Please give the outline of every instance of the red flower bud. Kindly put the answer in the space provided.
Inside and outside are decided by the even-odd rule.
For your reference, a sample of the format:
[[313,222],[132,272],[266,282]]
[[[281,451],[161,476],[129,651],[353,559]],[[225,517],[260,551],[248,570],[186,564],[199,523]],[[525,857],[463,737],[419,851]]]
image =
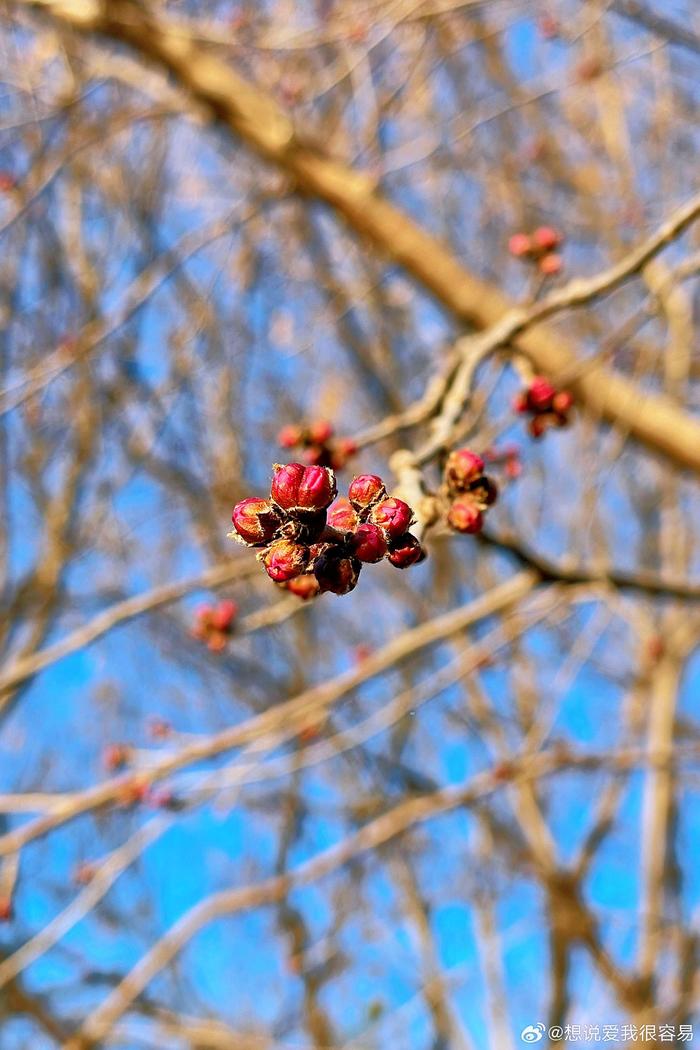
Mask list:
[[341,595],[351,592],[357,584],[362,566],[360,561],[346,552],[340,546],[329,546],[315,561],[313,571],[319,585],[321,592],[330,592]]
[[303,431],[299,426],[293,425],[286,425],[279,431],[277,439],[279,446],[285,448],[292,448],[302,443],[303,437]]
[[531,252],[532,248],[531,240],[529,236],[523,233],[516,233],[509,238],[508,245],[508,249],[511,255],[519,258],[527,255]]
[[321,466],[305,466],[299,463],[276,466],[271,488],[271,497],[278,506],[289,511],[317,511],[325,509],[332,501],[336,492],[335,476],[332,470]]
[[252,546],[263,546],[272,540],[281,522],[278,514],[267,500],[256,497],[249,497],[239,502],[233,509],[232,518],[235,531],[242,542]]
[[377,475],[368,474],[355,477],[349,487],[348,493],[351,504],[359,512],[369,507],[386,496],[386,490],[381,478]]
[[555,229],[549,226],[541,226],[536,229],[532,235],[532,239],[538,250],[551,252],[561,244],[562,238],[561,234]]
[[85,886],[89,884],[93,879],[96,872],[95,865],[89,862],[84,861],[77,864],[73,871],[73,881],[76,885]]
[[555,387],[545,378],[541,376],[537,376],[532,381],[527,391],[527,395],[528,407],[534,411],[546,411],[550,409],[552,405],[552,401],[557,392]]
[[368,563],[376,563],[382,560],[387,551],[387,543],[383,531],[376,525],[368,523],[359,525],[354,535],[353,542],[353,549],[356,556],[360,561]]
[[229,631],[225,632],[214,629],[212,629],[207,637],[207,648],[212,652],[222,652],[226,647],[229,636]]
[[290,580],[283,584],[284,588],[302,600],[307,601],[317,596],[320,592],[319,584],[313,573],[305,573]]
[[462,489],[481,476],[484,469],[484,462],[482,458],[467,448],[463,448],[452,452],[448,457],[445,468],[445,477],[451,488]]
[[556,253],[548,253],[542,257],[539,263],[539,268],[541,273],[547,276],[551,276],[555,275],[561,271],[563,267],[563,261],[562,256]]
[[125,767],[131,759],[133,754],[131,746],[123,743],[114,743],[108,745],[103,752],[102,760],[104,768],[109,772],[114,772]]
[[564,416],[570,411],[573,406],[574,402],[573,396],[567,391],[558,391],[555,395],[552,401],[552,407],[555,412]]
[[447,522],[452,529],[461,533],[479,533],[483,527],[483,515],[476,502],[468,497],[460,497],[451,504],[447,517]]
[[519,394],[512,400],[512,406],[514,410],[519,413],[526,413],[529,409],[528,399],[526,391]]
[[538,415],[530,419],[528,423],[528,430],[532,437],[537,440],[542,437],[546,430],[548,425],[547,417],[544,415]]
[[230,630],[237,614],[238,608],[235,602],[228,600],[222,600],[216,607],[211,618],[211,624],[216,630],[225,632]]
[[327,520],[328,525],[341,532],[354,532],[358,524],[358,518],[349,501],[344,498],[340,498],[329,508]]
[[343,438],[338,441],[337,446],[338,451],[346,458],[356,455],[358,451],[357,443],[351,438]]
[[407,533],[397,537],[391,543],[387,557],[391,564],[400,569],[404,569],[425,559],[426,554],[418,540],[411,533]]
[[269,546],[265,552],[260,556],[268,576],[276,582],[285,582],[302,574],[307,567],[309,555],[308,547],[286,540],[279,540]]
[[11,920],[13,916],[12,902],[9,896],[2,895],[4,896],[0,896],[0,922],[7,922]]
[[310,442],[314,444],[323,445],[327,443],[333,435],[333,426],[327,421],[323,420],[319,420],[309,425],[308,430],[308,435]]
[[372,522],[380,527],[388,537],[395,538],[406,533],[411,523],[413,515],[411,507],[399,498],[389,497],[376,504],[372,509],[371,516]]
[[161,717],[155,716],[149,719],[149,724],[148,728],[150,736],[155,740],[166,739],[172,732],[172,727],[170,723]]

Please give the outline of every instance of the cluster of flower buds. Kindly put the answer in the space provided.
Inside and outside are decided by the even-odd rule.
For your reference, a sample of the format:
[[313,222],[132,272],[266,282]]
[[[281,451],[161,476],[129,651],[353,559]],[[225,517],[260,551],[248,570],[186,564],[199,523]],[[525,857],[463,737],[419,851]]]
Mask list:
[[569,415],[574,403],[573,397],[568,391],[556,389],[545,377],[535,376],[527,388],[521,391],[514,400],[513,407],[518,413],[530,415],[528,430],[533,438],[538,439],[550,428],[561,428],[569,423]]
[[531,234],[520,232],[511,236],[508,243],[509,252],[514,256],[536,264],[541,274],[545,276],[552,276],[558,274],[563,266],[563,259],[557,250],[563,242],[563,235],[551,226],[540,226]]
[[482,530],[484,523],[484,512],[497,500],[498,490],[496,483],[484,473],[484,462],[483,458],[465,447],[450,453],[445,464],[444,481],[448,504],[446,520],[452,530],[462,533],[477,533]]
[[262,548],[258,556],[270,578],[305,601],[325,591],[345,595],[356,587],[363,564],[380,562],[385,556],[395,567],[404,568],[423,559],[425,555],[418,540],[408,531],[413,519],[412,510],[404,501],[388,496],[381,478],[375,475],[362,475],[353,479],[346,499],[341,499],[332,505],[337,491],[334,471],[326,466],[292,464],[275,465],[269,500],[252,497],[240,501],[233,509],[234,539],[250,547]]
[[236,603],[231,600],[223,600],[214,605],[205,604],[198,607],[195,613],[195,622],[192,632],[193,637],[205,644],[211,652],[222,652],[233,632],[238,609]]
[[324,420],[318,420],[305,426],[287,425],[278,433],[278,444],[284,449],[301,449],[301,457],[306,464],[323,466],[338,470],[342,469],[350,458],[357,453],[356,443],[350,438],[336,438],[331,424]]

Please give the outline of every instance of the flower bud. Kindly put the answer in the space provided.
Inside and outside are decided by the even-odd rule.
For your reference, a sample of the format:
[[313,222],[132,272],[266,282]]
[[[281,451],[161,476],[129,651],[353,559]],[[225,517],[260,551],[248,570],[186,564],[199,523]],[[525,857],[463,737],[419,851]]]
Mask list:
[[381,478],[376,475],[366,474],[364,475],[356,476],[350,484],[348,493],[350,501],[356,511],[361,512],[386,496],[386,490]]
[[527,395],[528,407],[534,411],[548,411],[551,407],[553,399],[557,392],[555,387],[545,378],[541,376],[538,376],[533,379],[528,388]]
[[562,271],[563,265],[563,259],[560,254],[551,252],[544,255],[539,262],[539,268],[541,273],[547,276],[553,276]]
[[288,581],[283,585],[285,589],[292,593],[303,601],[309,600],[317,596],[320,592],[320,587],[316,578],[313,573],[305,573]]
[[463,489],[482,474],[484,469],[484,460],[478,455],[465,447],[454,451],[448,456],[445,468],[445,478],[452,489]]
[[333,435],[333,426],[327,421],[321,419],[310,424],[308,428],[308,438],[311,443],[319,445],[323,445],[327,443]]
[[260,556],[268,576],[276,582],[285,582],[302,574],[307,566],[309,554],[308,550],[305,546],[286,540],[279,540],[269,546]]
[[528,423],[528,430],[532,437],[537,440],[543,436],[547,428],[548,424],[547,417],[544,415],[538,415],[530,419]]
[[512,399],[512,406],[514,411],[521,414],[527,412],[529,409],[528,397],[526,392],[521,392]]
[[389,497],[376,504],[371,510],[371,521],[382,529],[389,538],[395,538],[406,533],[411,523],[413,516],[412,508],[403,501],[394,497]]
[[554,395],[552,402],[553,411],[558,414],[564,416],[570,411],[573,406],[574,402],[573,396],[567,391],[559,391]]
[[114,743],[109,745],[104,749],[102,759],[104,768],[109,772],[115,772],[125,767],[131,760],[133,756],[133,751],[130,745],[122,743]]
[[527,255],[531,252],[532,248],[531,240],[529,236],[523,233],[516,233],[509,238],[508,245],[508,249],[511,255],[519,258]]
[[230,630],[237,614],[238,608],[235,602],[231,600],[222,600],[216,607],[211,618],[211,624],[216,630],[225,632]]
[[249,497],[239,502],[233,509],[232,518],[237,540],[252,546],[263,546],[272,540],[280,524],[280,518],[268,500],[255,497]]
[[362,566],[361,562],[355,557],[349,554],[341,546],[333,545],[327,548],[315,561],[313,570],[322,593],[328,591],[342,596],[352,591],[357,584]]
[[479,533],[483,527],[483,515],[476,502],[468,497],[462,497],[453,501],[448,512],[447,521],[450,527],[455,531],[462,533]]
[[353,548],[355,556],[362,562],[371,563],[376,563],[382,560],[387,551],[387,542],[381,528],[371,523],[358,525],[353,538]]
[[303,439],[303,432],[301,428],[295,425],[286,425],[278,433],[277,441],[281,448],[292,448],[301,444]]
[[410,532],[403,535],[399,536],[391,542],[387,557],[391,564],[400,569],[404,569],[425,559],[426,554],[419,541]]
[[532,235],[532,239],[537,249],[541,251],[550,252],[557,248],[561,244],[562,238],[561,234],[555,229],[549,226],[541,226],[536,229]]
[[318,465],[308,466],[298,463],[276,466],[271,488],[271,497],[278,506],[287,511],[318,511],[326,509],[334,498],[336,490],[335,476],[332,470]]
[[348,500],[344,498],[340,498],[329,508],[327,521],[328,525],[341,532],[354,532],[358,524],[358,518],[353,508]]

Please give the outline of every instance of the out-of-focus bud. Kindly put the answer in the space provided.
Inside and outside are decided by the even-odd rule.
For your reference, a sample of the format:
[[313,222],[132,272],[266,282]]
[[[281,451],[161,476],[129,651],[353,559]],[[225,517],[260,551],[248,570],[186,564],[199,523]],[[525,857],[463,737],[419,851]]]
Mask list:
[[308,438],[311,443],[319,445],[323,445],[327,443],[333,435],[333,427],[327,420],[318,420],[309,424],[308,431]]
[[286,425],[279,431],[277,439],[279,446],[285,448],[292,448],[301,444],[303,439],[303,432],[301,427],[294,425]]
[[447,522],[453,530],[462,533],[479,533],[483,527],[483,515],[477,504],[466,496],[453,501],[448,511]]
[[543,436],[548,426],[547,417],[544,415],[539,415],[532,418],[528,421],[528,430],[532,437],[537,440]]
[[358,524],[358,520],[357,515],[349,501],[344,498],[340,498],[329,508],[327,521],[328,525],[341,532],[353,532],[356,528]]
[[508,249],[511,255],[518,258],[528,255],[532,249],[532,245],[530,237],[524,233],[516,233],[509,238],[508,245]]
[[10,897],[6,895],[0,895],[0,922],[10,922],[13,916],[12,902]]
[[552,399],[552,405],[553,411],[562,416],[566,416],[573,406],[574,402],[573,396],[567,391],[558,391]]
[[562,236],[555,228],[548,226],[541,226],[536,229],[531,237],[537,250],[549,252],[553,251],[562,243]]
[[103,766],[107,772],[115,772],[125,767],[131,760],[133,756],[133,750],[130,745],[123,743],[111,743],[105,747],[102,757],[102,762]]
[[375,563],[381,561],[387,551],[387,542],[383,531],[379,526],[369,523],[359,525],[355,532],[353,540],[353,548],[355,556],[365,563]]
[[316,465],[308,466],[298,463],[276,466],[271,488],[271,497],[278,506],[287,511],[319,511],[329,507],[336,493],[335,473],[328,468]]
[[154,716],[149,719],[148,728],[149,733],[152,739],[157,740],[165,739],[171,735],[172,731],[172,725],[166,720],[158,716]]
[[549,410],[552,405],[552,400],[557,392],[556,389],[545,377],[538,376],[533,379],[528,388],[527,395],[528,407],[536,411],[542,411]]
[[338,546],[330,546],[315,560],[313,570],[322,593],[329,591],[338,595],[343,595],[352,591],[357,584],[362,566],[361,562]]
[[90,862],[84,861],[77,864],[73,870],[72,879],[75,885],[86,886],[93,880],[96,872],[95,865]]
[[413,516],[412,508],[403,501],[395,497],[389,497],[374,505],[370,515],[372,523],[380,527],[388,538],[392,539],[405,534],[410,526]]
[[465,447],[451,452],[447,459],[445,467],[445,477],[450,487],[458,490],[466,488],[469,484],[482,475],[484,468],[484,462],[483,458]]
[[226,599],[218,603],[211,617],[211,624],[216,630],[225,632],[230,631],[239,609],[234,601]]
[[303,601],[309,600],[317,596],[320,592],[320,587],[318,581],[313,573],[305,573],[288,581],[283,585],[285,589],[292,593]]
[[386,490],[382,480],[378,475],[367,474],[354,477],[349,487],[348,493],[351,504],[358,512],[365,510],[386,496]]
[[553,276],[561,272],[563,265],[563,259],[560,254],[551,252],[544,255],[539,262],[539,268],[541,273],[546,276]]
[[279,540],[269,546],[260,556],[268,576],[276,582],[285,582],[302,574],[308,565],[309,551],[307,547],[287,540]]
[[233,537],[250,546],[263,546],[271,541],[281,523],[281,519],[268,500],[256,497],[248,497],[239,502],[233,509],[232,519],[236,535]]
[[402,570],[425,560],[426,554],[419,541],[411,533],[406,533],[391,541],[387,557],[392,565]]

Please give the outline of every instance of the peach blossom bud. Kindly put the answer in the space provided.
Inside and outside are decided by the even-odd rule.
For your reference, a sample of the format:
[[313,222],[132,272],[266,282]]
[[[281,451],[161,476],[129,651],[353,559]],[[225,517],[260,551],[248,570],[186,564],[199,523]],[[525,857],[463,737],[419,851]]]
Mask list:
[[391,541],[387,557],[390,563],[397,568],[405,569],[424,560],[426,554],[419,541],[411,533],[406,533]]
[[306,568],[309,556],[308,547],[286,540],[279,540],[269,546],[261,557],[268,576],[276,582],[285,582],[302,574]]
[[348,493],[351,504],[359,512],[369,507],[386,496],[386,491],[383,481],[379,476],[371,474],[356,476],[350,484]]
[[358,525],[353,538],[353,548],[355,556],[365,563],[376,563],[382,560],[387,551],[387,542],[381,528],[371,523]]
[[451,504],[447,517],[448,524],[454,531],[471,534],[480,532],[483,527],[483,514],[475,502],[467,497],[463,497],[456,500]]
[[445,478],[452,489],[463,489],[476,479],[482,475],[484,468],[484,462],[483,458],[465,447],[451,452],[447,459],[445,467]]
[[403,501],[393,496],[376,503],[371,512],[371,522],[382,529],[388,537],[395,538],[406,533],[411,523],[413,516],[411,507]]
[[252,546],[261,546],[270,542],[281,523],[281,519],[268,500],[256,497],[249,497],[239,502],[233,509],[232,518],[234,528],[241,541]]

